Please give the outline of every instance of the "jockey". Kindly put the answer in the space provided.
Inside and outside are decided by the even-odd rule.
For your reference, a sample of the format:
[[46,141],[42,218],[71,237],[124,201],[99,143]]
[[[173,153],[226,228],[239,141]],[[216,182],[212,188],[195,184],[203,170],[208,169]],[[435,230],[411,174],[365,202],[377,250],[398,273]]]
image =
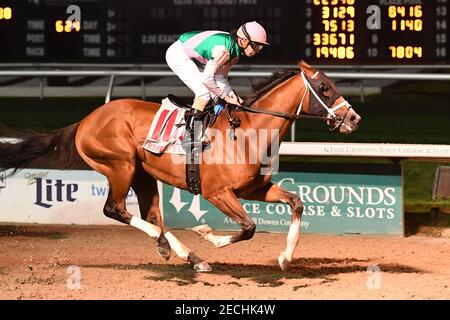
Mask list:
[[244,102],[232,89],[228,81],[228,74],[232,66],[237,63],[240,55],[244,54],[248,57],[252,57],[261,51],[264,45],[268,45],[266,31],[258,22],[252,21],[241,25],[237,31],[232,33],[220,31],[195,31],[182,34],[179,39],[170,46],[165,54],[167,63],[174,73],[194,92],[195,96],[192,106],[193,112],[187,122],[186,128],[188,132],[193,129],[194,120],[200,120],[203,111],[211,99],[217,102],[220,98],[231,104],[240,105]]

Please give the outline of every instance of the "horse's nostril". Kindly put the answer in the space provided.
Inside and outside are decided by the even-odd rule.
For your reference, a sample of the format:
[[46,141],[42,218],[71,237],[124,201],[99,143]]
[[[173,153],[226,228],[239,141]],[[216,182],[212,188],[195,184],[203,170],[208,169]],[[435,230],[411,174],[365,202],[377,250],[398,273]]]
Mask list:
[[351,122],[356,122],[354,121],[358,118],[354,115],[352,115],[350,119]]

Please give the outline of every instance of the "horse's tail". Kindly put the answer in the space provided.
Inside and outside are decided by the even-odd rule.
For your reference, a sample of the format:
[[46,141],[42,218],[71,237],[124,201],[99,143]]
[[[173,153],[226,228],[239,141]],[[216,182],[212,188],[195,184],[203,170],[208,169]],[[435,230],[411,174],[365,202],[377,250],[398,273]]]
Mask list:
[[0,140],[0,170],[15,169],[9,174],[12,175],[34,160],[46,156],[60,168],[70,168],[82,161],[75,146],[75,135],[80,124],[77,123],[51,132],[40,133],[34,132],[28,133],[8,132],[8,136],[15,138],[14,141],[5,142]]

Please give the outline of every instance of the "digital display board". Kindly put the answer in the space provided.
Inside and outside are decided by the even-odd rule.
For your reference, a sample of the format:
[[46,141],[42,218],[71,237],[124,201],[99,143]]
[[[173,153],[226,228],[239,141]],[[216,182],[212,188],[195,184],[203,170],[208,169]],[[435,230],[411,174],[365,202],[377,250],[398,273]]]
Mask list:
[[0,0],[0,62],[118,63],[165,63],[165,50],[183,32],[197,30],[217,30],[230,31],[244,22],[256,20],[267,29],[270,45],[250,63],[294,64],[299,58],[318,64],[449,64],[449,0],[304,0],[300,1],[266,0],[47,0]]

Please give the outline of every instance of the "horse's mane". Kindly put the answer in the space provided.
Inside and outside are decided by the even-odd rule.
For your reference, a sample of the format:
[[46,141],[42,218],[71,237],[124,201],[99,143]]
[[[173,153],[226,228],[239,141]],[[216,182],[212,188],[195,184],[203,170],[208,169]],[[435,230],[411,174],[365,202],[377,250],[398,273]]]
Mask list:
[[254,91],[247,99],[245,105],[249,107],[251,105],[265,94],[283,82],[299,73],[300,71],[297,67],[292,69],[288,69],[275,71],[270,78],[262,81],[253,86]]

